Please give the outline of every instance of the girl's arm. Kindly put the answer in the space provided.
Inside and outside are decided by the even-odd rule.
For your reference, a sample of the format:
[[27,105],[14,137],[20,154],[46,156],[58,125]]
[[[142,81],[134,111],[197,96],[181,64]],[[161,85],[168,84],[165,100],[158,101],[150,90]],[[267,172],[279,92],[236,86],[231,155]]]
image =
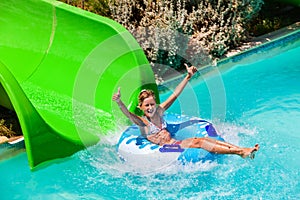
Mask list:
[[112,100],[116,102],[121,110],[125,116],[126,116],[134,123],[139,126],[146,126],[145,123],[144,123],[142,118],[130,112],[122,101],[121,98],[120,88],[118,88],[118,92],[117,93],[113,95]]
[[182,81],[175,89],[174,91],[166,101],[160,104],[161,107],[165,110],[167,110],[173,103],[181,93],[185,87],[192,76],[197,72],[197,68],[194,66],[189,67],[187,66],[189,65],[185,64],[188,74],[186,76]]

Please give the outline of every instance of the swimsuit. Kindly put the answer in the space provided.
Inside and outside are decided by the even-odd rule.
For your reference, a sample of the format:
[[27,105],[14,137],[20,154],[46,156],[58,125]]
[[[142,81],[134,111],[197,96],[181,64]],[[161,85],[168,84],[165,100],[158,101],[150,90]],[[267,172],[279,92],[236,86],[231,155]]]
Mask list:
[[[162,117],[161,120],[162,124],[161,128],[160,128],[154,124],[146,118],[148,122],[147,126],[149,129],[148,133],[147,134],[147,139],[149,139],[154,143],[161,145],[165,144],[165,142],[167,142],[171,139],[171,135],[169,135],[170,134],[168,130],[167,129],[168,124],[166,122]],[[179,145],[183,142],[179,140],[180,141],[176,141],[171,145]],[[168,134],[167,139],[165,135],[167,133],[159,134],[162,130],[166,130]]]
[[152,135],[158,133],[163,130],[167,128],[167,124],[165,120],[161,119],[162,121],[162,127],[160,128],[147,119],[147,121],[150,123],[146,126],[148,126],[149,130],[147,134],[148,135]]
[[179,145],[183,142],[180,140],[178,141],[176,141],[172,144],[175,145]]

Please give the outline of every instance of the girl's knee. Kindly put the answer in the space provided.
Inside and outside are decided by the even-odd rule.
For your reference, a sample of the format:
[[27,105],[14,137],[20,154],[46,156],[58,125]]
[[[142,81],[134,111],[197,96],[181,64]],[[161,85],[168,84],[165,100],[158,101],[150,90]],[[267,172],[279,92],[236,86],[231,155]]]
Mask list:
[[204,139],[202,138],[193,138],[193,145],[197,147],[201,147],[203,143]]

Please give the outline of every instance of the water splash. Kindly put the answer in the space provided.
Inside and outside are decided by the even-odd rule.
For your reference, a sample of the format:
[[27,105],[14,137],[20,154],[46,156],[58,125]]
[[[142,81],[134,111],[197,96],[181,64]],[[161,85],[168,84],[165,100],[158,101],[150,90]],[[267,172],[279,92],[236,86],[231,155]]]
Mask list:
[[[122,133],[122,130],[126,130],[126,126],[120,126],[117,131],[108,135],[101,137],[101,141],[98,144],[88,148],[85,150],[77,153],[81,160],[97,170],[110,174],[112,176],[122,177],[125,174],[144,176],[156,175],[163,174],[167,174],[171,176],[177,175],[179,173],[199,173],[211,171],[221,164],[217,160],[212,162],[208,162],[188,163],[184,165],[176,160],[168,165],[163,166],[159,168],[150,169],[145,166],[141,168],[137,168],[122,160],[118,154],[116,145]],[[216,126],[219,132],[225,140],[233,144],[238,145],[240,141],[240,135],[252,135],[256,133],[256,129],[251,129],[247,127],[239,126],[235,124],[225,123],[217,123]]]

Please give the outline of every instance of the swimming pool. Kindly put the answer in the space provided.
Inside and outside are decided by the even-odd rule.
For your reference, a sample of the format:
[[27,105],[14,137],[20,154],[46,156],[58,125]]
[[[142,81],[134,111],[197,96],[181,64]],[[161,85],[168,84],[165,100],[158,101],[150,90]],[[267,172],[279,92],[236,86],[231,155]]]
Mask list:
[[[115,147],[119,133],[103,139],[101,143],[79,152],[67,159],[34,172],[29,170],[25,152],[0,162],[1,177],[0,182],[1,199],[120,199],[124,198],[131,199],[273,199],[300,199],[300,167],[299,154],[300,136],[299,132],[300,122],[300,35],[299,31],[286,39],[282,39],[273,43],[240,55],[213,69],[209,75],[203,75],[197,80],[192,81],[192,85],[185,90],[182,98],[170,108],[170,112],[179,112],[190,115],[199,115],[203,118],[211,120],[215,123],[218,130],[227,141],[242,146],[252,146],[256,143],[260,144],[261,148],[254,160],[244,160],[236,156],[225,156],[222,162],[198,163],[184,166],[175,164],[161,168],[150,173],[135,171],[119,160]],[[162,101],[169,95],[167,91],[161,94]]]

